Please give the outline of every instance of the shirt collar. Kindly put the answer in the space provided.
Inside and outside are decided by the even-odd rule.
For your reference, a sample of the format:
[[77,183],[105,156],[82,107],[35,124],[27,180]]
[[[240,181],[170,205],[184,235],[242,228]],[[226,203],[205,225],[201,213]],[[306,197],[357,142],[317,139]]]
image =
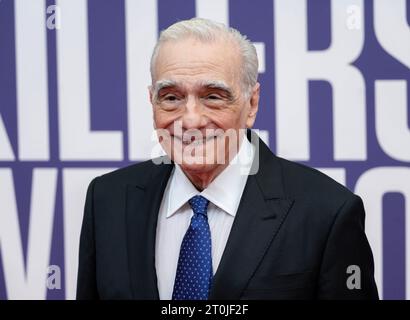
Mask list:
[[170,217],[175,213],[194,196],[199,194],[207,198],[210,202],[223,210],[233,217],[235,216],[238,208],[251,166],[254,156],[254,147],[245,136],[243,138],[239,151],[229,164],[211,183],[208,187],[201,192],[199,192],[186,176],[179,165],[175,163],[175,167],[171,177],[169,188],[168,196],[166,200],[167,205],[166,218]]

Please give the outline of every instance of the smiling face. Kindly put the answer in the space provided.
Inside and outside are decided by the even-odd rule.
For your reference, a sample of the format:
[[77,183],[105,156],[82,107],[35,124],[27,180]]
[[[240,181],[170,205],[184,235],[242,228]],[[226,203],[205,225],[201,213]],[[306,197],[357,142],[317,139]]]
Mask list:
[[[236,153],[243,129],[253,127],[257,111],[259,98],[259,84],[255,85],[250,94],[245,95],[241,73],[242,63],[237,46],[230,40],[216,40],[212,42],[202,42],[195,39],[190,38],[182,40],[166,42],[161,46],[157,58],[153,76],[153,84],[150,90],[150,97],[153,108],[155,128],[169,131],[169,136],[160,136],[161,145],[172,160],[180,164],[184,172],[202,173],[215,171],[226,166]],[[232,133],[236,133],[236,137],[232,138]],[[190,155],[189,161],[184,155]],[[227,138],[228,133],[231,138]]]

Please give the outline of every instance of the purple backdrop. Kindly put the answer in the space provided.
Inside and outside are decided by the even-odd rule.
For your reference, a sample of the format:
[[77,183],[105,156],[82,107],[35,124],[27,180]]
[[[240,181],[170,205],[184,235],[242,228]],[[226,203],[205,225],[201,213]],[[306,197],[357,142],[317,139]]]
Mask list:
[[[33,169],[38,168],[57,168],[57,174],[50,255],[48,264],[61,267],[61,289],[46,289],[46,299],[57,299],[72,298],[66,291],[65,237],[64,218],[64,188],[63,169],[78,168],[114,168],[128,165],[136,161],[130,160],[127,83],[127,71],[126,0],[87,0],[89,88],[90,127],[92,131],[118,131],[122,133],[122,160],[116,161],[101,159],[62,160],[59,115],[59,87],[57,40],[59,29],[46,28],[47,91],[48,105],[49,157],[45,160],[22,159],[19,147],[17,76],[16,41],[16,0],[0,0],[0,115],[15,158],[8,161],[0,149],[0,170],[11,169],[16,204],[23,257],[26,266],[29,243],[30,210],[32,199]],[[359,8],[363,10],[363,27],[364,43],[360,55],[352,64],[363,76],[365,85],[366,141],[366,159],[334,160],[334,127],[332,103],[332,84],[324,79],[311,79],[308,84],[309,92],[308,96],[310,136],[309,159],[299,161],[314,167],[344,169],[346,186],[355,192],[358,179],[371,168],[408,168],[410,159],[399,159],[392,157],[382,149],[377,133],[375,109],[375,81],[391,79],[406,80],[408,96],[410,74],[408,66],[385,50],[376,36],[374,16],[374,0],[365,0]],[[258,75],[261,86],[260,109],[255,127],[268,132],[270,148],[277,152],[277,84],[278,78],[275,72],[275,38],[279,31],[275,31],[275,11],[280,7],[276,0],[235,1],[226,1],[229,24],[248,36],[252,41],[264,44],[264,58],[265,70]],[[387,189],[382,198],[382,231],[378,233],[382,240],[382,294],[385,299],[404,299],[410,295],[406,290],[406,272],[409,278],[409,265],[406,270],[406,229],[405,209],[410,200],[403,192]],[[312,51],[326,50],[332,44],[331,21],[331,0],[307,0],[307,50]],[[197,15],[200,1],[188,0],[157,0],[157,26],[159,31],[176,21]],[[19,292],[10,293],[14,280],[6,276],[4,265],[8,257],[3,249],[7,236],[0,227],[0,299],[19,298]],[[44,9],[44,18],[51,17],[45,12],[48,7],[59,3],[51,0],[41,1],[33,0],[41,3]],[[405,15],[408,28],[410,20],[410,1],[405,1]],[[61,29],[65,28],[64,9],[61,9]],[[10,206],[0,201],[0,211],[9,210]],[[407,130],[409,126],[409,104],[407,100]],[[32,75],[29,81],[38,82],[36,75]],[[32,286],[27,285],[27,290],[37,291]],[[410,37],[397,41],[409,42]],[[1,219],[8,219],[6,214],[0,215]],[[368,218],[374,213],[367,211]],[[139,98],[146,101],[147,95]],[[146,117],[146,112],[141,111],[142,116]],[[21,297],[26,298],[25,293],[21,292]],[[408,146],[408,142],[398,142]],[[83,197],[76,200],[82,203]],[[142,48],[147,44],[139,43]],[[22,55],[31,55],[25,51]],[[393,38],[399,35],[391,34]]]

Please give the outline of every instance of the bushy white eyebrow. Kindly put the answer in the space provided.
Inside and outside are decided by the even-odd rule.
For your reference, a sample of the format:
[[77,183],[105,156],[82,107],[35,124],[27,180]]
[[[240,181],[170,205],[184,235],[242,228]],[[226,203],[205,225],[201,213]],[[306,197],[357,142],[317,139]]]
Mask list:
[[158,96],[159,91],[165,88],[170,87],[174,87],[178,85],[177,81],[168,79],[163,79],[165,80],[160,80],[155,82],[151,87],[150,89],[154,100],[156,100]]
[[200,87],[204,87],[213,89],[217,89],[225,92],[227,95],[228,100],[232,101],[235,99],[233,90],[232,89],[228,84],[223,81],[219,80],[210,80],[208,81],[203,81],[200,83]]
[[200,83],[200,87],[204,87],[218,89],[231,93],[232,93],[232,91],[230,87],[224,81],[218,80],[211,80],[207,81],[201,81]]
[[[225,82],[221,80],[206,80],[204,81],[200,81],[196,86],[200,87],[201,88],[203,87],[217,89],[224,91],[230,96],[228,97],[233,99],[233,92],[230,86]],[[161,90],[165,88],[172,87],[181,87],[184,85],[183,84],[177,81],[170,79],[162,79],[164,80],[159,80],[153,84],[150,89],[153,96],[154,100],[156,100],[160,91]]]

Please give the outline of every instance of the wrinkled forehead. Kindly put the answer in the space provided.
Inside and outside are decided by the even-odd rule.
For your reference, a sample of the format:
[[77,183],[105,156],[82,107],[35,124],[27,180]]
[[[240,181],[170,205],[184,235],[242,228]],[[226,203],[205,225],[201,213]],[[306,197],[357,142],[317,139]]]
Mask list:
[[194,78],[203,81],[229,81],[229,78],[235,79],[241,73],[241,59],[237,45],[232,41],[225,42],[220,39],[209,41],[203,41],[191,38],[181,40],[169,41],[162,43],[159,49],[157,58],[154,65],[153,84],[157,81],[163,79],[173,79]]

